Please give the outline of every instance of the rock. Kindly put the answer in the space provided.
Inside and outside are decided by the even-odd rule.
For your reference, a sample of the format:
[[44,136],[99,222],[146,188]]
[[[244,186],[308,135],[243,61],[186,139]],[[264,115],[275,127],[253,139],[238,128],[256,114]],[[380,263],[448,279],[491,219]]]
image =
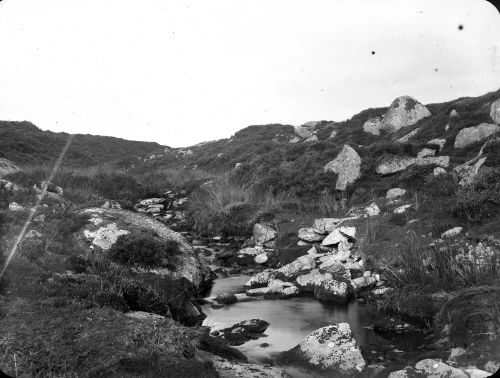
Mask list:
[[436,157],[431,157],[417,158],[414,163],[418,166],[436,165],[445,168],[449,166],[449,162],[450,160],[449,156],[440,156]]
[[347,283],[343,281],[338,281],[333,279],[328,281],[323,282],[320,286],[314,288],[314,297],[322,301],[326,301],[336,303],[345,303],[349,301],[351,294],[350,289]]
[[213,279],[212,273],[206,264],[202,262],[192,247],[181,234],[173,231],[162,223],[157,221],[146,215],[125,210],[117,209],[90,208],[80,212],[80,214],[86,214],[90,216],[89,222],[82,227],[77,233],[77,237],[86,243],[90,243],[93,247],[97,247],[105,251],[110,249],[116,242],[119,236],[128,234],[133,231],[136,232],[143,232],[146,230],[154,234],[154,238],[160,241],[172,241],[177,243],[179,253],[176,257],[176,269],[172,270],[165,268],[161,268],[154,270],[156,274],[168,276],[173,279],[179,279],[183,278],[192,283],[195,288],[199,288],[202,284]]
[[393,210],[393,213],[398,214],[402,214],[406,212],[407,210],[413,206],[412,204],[408,204],[399,207]]
[[393,188],[389,190],[388,190],[386,194],[386,198],[388,201],[392,201],[396,199],[405,195],[406,191],[405,189],[397,188]]
[[351,184],[356,181],[360,174],[361,159],[357,152],[353,148],[346,144],[335,160],[328,163],[324,166],[324,172],[333,172],[338,174],[336,185],[336,190],[345,190],[348,184]]
[[337,133],[337,131],[333,130],[330,134],[328,138],[329,139],[334,139],[336,137]]
[[451,349],[450,354],[448,358],[448,361],[454,361],[456,358],[461,356],[465,354],[466,352],[467,351],[463,348],[462,348],[458,347],[460,348],[455,348]]
[[439,361],[430,359],[424,359],[424,360],[417,362],[415,366],[416,370],[426,374],[427,377],[434,378],[452,378],[468,378],[467,374],[461,370],[457,368],[452,367]]
[[316,248],[314,246],[306,252],[309,254],[310,254],[314,255],[318,253]]
[[337,229],[332,232],[323,240],[321,244],[324,246],[328,246],[335,245],[346,239],[346,237],[340,233],[341,232]]
[[366,363],[354,338],[348,323],[339,323],[323,327],[310,333],[302,342],[292,349],[282,354],[279,359],[295,364],[305,365],[310,369],[317,369],[324,374],[327,372],[332,376],[338,376],[357,375],[365,369]]
[[459,184],[461,186],[466,186],[471,184],[478,173],[480,168],[484,163],[488,157],[482,157],[473,164],[472,165],[468,164],[464,164],[460,166],[455,167],[454,171],[455,171],[459,178],[460,179]]
[[116,201],[114,200],[110,200],[112,201],[106,201],[101,207],[105,209],[120,209],[122,208],[120,204]]
[[297,244],[297,246],[310,246],[311,244],[310,242],[302,241],[304,240],[299,240]]
[[500,124],[500,99],[498,99],[491,104],[490,113],[491,118],[495,124]]
[[477,126],[462,129],[457,135],[454,144],[454,148],[463,148],[469,145],[483,140],[494,134],[498,133],[500,130],[500,126],[493,124],[483,123]]
[[294,280],[298,276],[309,272],[316,267],[315,258],[317,256],[311,255],[305,255],[301,256],[292,262],[283,266],[277,270],[277,278],[283,278],[290,281]]
[[299,229],[298,234],[299,239],[309,242],[318,242],[323,240],[325,236],[316,233],[313,228],[303,228]]
[[395,142],[398,143],[407,143],[409,140],[411,138],[417,134],[419,130],[419,128],[416,128],[402,137],[396,140]]
[[307,274],[296,277],[296,281],[297,287],[303,291],[310,292],[314,292],[314,288],[321,286],[324,282],[333,280],[332,274],[328,273],[321,273],[318,269],[314,269]]
[[295,133],[298,135],[302,138],[310,138],[316,126],[320,122],[316,121],[310,121],[300,126],[295,126],[294,129]]
[[161,204],[166,201],[164,198],[148,198],[150,199],[145,199],[139,202],[139,205],[145,207],[147,207],[153,205],[157,205]]
[[215,355],[197,349],[197,357],[203,361],[210,362],[214,367],[220,378],[290,378],[290,376],[282,369],[278,367],[262,365],[263,364],[253,364],[243,363],[238,361],[232,362]]
[[331,254],[321,258],[321,263],[318,268],[321,273],[330,273],[335,278],[340,278],[351,279],[350,269],[346,269],[346,266],[339,261],[335,254]]
[[2,158],[0,158],[0,178],[3,176],[23,171],[16,164],[9,160]]
[[125,312],[125,316],[136,319],[150,321],[164,321],[166,318],[163,316],[152,313],[141,311],[134,311],[126,313]]
[[389,132],[394,132],[404,127],[416,124],[420,120],[431,115],[428,109],[410,96],[402,96],[393,101],[382,122],[380,129]]
[[433,145],[437,145],[439,148],[439,150],[443,150],[442,149],[446,143],[446,139],[435,138],[427,142],[427,144]]
[[235,164],[234,169],[239,169],[242,165],[242,163],[239,163],[239,162]]
[[13,193],[19,192],[23,190],[23,188],[19,186],[18,185],[6,180],[0,179],[0,190]]
[[250,278],[245,285],[246,287],[250,288],[254,288],[263,287],[268,285],[270,281],[274,280],[276,278],[277,272],[273,270],[269,269],[267,269],[255,275]]
[[[335,218],[321,218],[319,219],[315,219],[312,230],[317,234],[322,234],[322,235],[330,233],[335,229],[342,223],[343,219]],[[317,240],[320,241],[322,240]]]
[[264,287],[252,289],[248,289],[245,293],[249,296],[268,296],[280,298],[282,299],[292,297],[298,295],[299,291],[297,287],[293,284],[289,282],[285,282],[277,279],[270,281],[267,287]]
[[219,294],[214,300],[218,303],[223,304],[233,304],[238,302],[236,295],[233,293],[227,292]]
[[422,158],[432,156],[434,156],[436,152],[434,149],[425,148],[418,152],[417,157],[418,158]]
[[228,344],[232,346],[241,345],[250,340],[254,340],[259,338],[263,336],[262,333],[266,330],[269,325],[269,323],[263,320],[257,319],[252,319],[237,323],[230,327],[224,329],[218,330],[218,337],[225,340]]
[[257,247],[249,247],[241,249],[238,253],[240,255],[257,256],[263,253],[264,252],[264,248],[260,246],[255,246]]
[[492,377],[491,373],[486,371],[475,368],[468,368],[464,369],[464,371],[468,376],[470,378],[485,378]]
[[362,276],[364,277],[359,277],[352,280],[351,283],[352,285],[354,290],[359,293],[359,292],[370,288],[375,285],[377,281],[375,277],[369,276],[370,277],[366,277]]
[[260,223],[256,223],[253,228],[253,236],[257,245],[262,245],[267,242],[273,240],[276,236],[276,231],[270,227],[266,225]]
[[295,144],[299,142],[300,142],[300,138],[298,137],[292,137],[294,138],[290,139],[289,143],[291,144]]
[[373,135],[380,135],[380,129],[383,118],[381,116],[369,119],[364,123],[363,128],[364,132],[369,133]]
[[380,209],[376,203],[375,202],[365,208],[366,215],[372,217],[370,216],[375,216],[380,214]]
[[44,236],[38,231],[33,229],[26,233],[25,238],[26,239],[38,238],[42,238]]
[[338,231],[342,234],[350,238],[355,238],[356,233],[356,229],[357,228],[353,227],[342,226],[338,228]]
[[455,227],[442,233],[441,236],[443,238],[450,238],[458,235],[462,232],[463,228],[464,227]]
[[267,262],[268,261],[268,257],[267,253],[263,253],[254,257],[254,262],[257,264],[263,264]]
[[18,204],[19,203],[13,202],[9,204],[9,210],[12,211],[17,212],[24,211],[25,209],[23,206]]
[[306,139],[305,139],[303,143],[317,142],[318,141],[318,137],[315,135],[311,135],[311,136]]
[[385,157],[377,167],[376,170],[377,174],[386,175],[398,172],[404,170],[415,163],[416,159],[412,157],[391,155],[386,157]]
[[149,206],[146,210],[147,213],[156,214],[161,213],[161,212],[163,209],[163,205],[151,205],[153,206]]
[[451,118],[455,117],[459,117],[459,114],[454,108],[450,113],[449,117]]
[[433,171],[433,175],[436,176],[443,175],[447,173],[446,170],[440,167],[435,167]]

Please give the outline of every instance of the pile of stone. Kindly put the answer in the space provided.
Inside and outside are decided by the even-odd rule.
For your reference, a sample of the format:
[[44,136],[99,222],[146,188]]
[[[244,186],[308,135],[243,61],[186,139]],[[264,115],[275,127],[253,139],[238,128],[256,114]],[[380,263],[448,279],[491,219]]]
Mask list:
[[261,265],[271,263],[270,259],[276,254],[276,245],[275,240],[277,233],[277,231],[269,225],[261,223],[256,223],[253,228],[253,237],[245,243],[237,255],[237,261],[238,265],[243,265],[245,266],[255,264]]
[[156,219],[164,223],[173,228],[180,227],[184,224],[187,219],[186,210],[186,206],[188,199],[184,190],[178,192],[168,191],[164,193],[162,197],[151,198],[145,199],[136,204],[134,207],[137,212],[146,213],[150,214]]
[[269,299],[279,298],[281,299],[296,296],[302,293],[312,293],[316,299],[338,303],[344,303],[363,291],[375,288],[375,290],[383,288],[380,276],[364,269],[364,262],[358,254],[356,247],[356,227],[341,225],[351,218],[338,219],[332,218],[323,218],[315,220],[313,227],[300,229],[297,236],[301,239],[300,243],[312,245],[307,255],[301,256],[292,262],[277,269],[267,269],[253,276],[246,284],[246,295],[251,296],[262,296]]

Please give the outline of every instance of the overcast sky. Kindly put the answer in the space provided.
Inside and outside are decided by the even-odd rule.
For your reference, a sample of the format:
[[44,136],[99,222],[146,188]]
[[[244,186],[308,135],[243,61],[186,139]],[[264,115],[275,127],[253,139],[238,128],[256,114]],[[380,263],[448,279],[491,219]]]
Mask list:
[[3,0],[0,4],[0,120],[29,120],[43,129],[114,136],[130,139],[154,141],[171,146],[183,146],[226,137],[250,124],[281,123],[299,124],[312,120],[343,120],[368,107],[388,106],[395,97],[408,94],[425,103],[445,101],[464,96],[476,96],[500,88],[500,15],[488,2],[479,0],[325,0],[226,0],[173,1],[163,0]]

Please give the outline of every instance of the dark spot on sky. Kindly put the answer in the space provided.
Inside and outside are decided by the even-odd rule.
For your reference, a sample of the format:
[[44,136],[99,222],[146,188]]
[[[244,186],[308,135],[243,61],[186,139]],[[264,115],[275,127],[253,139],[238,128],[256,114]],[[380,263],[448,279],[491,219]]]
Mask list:
[[433,70],[436,72],[438,72],[439,69],[437,67]]
[[375,55],[375,51],[371,51],[371,54],[374,55]]
[[463,30],[463,26],[461,23],[458,27],[459,30]]

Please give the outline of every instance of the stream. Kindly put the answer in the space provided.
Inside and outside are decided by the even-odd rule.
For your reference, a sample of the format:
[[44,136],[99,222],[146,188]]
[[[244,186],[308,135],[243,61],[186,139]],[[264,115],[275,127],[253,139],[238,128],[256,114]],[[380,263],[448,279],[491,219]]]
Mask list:
[[[365,349],[365,358],[372,369],[390,363],[387,358],[388,353],[400,362],[406,359],[405,354],[409,352],[414,354],[425,341],[423,333],[404,333],[390,338],[385,338],[375,333],[372,326],[375,321],[380,319],[381,315],[369,310],[367,305],[354,302],[345,305],[341,305],[321,302],[311,297],[304,296],[282,300],[269,300],[259,299],[227,305],[220,309],[214,309],[209,305],[203,306],[203,311],[207,316],[203,324],[215,330],[231,326],[238,322],[254,318],[265,320],[270,323],[264,337],[249,341],[242,345],[236,346],[248,359],[252,363],[272,363],[273,359],[281,352],[291,349],[298,344],[311,332],[319,328],[333,323],[342,322],[349,323],[356,340],[361,349]],[[214,282],[208,297],[213,297],[224,292],[242,292],[244,285],[250,277],[246,275],[235,275],[225,278],[218,278]],[[314,377],[315,375],[284,366],[288,373],[294,377]],[[374,358],[367,359],[366,353]]]

